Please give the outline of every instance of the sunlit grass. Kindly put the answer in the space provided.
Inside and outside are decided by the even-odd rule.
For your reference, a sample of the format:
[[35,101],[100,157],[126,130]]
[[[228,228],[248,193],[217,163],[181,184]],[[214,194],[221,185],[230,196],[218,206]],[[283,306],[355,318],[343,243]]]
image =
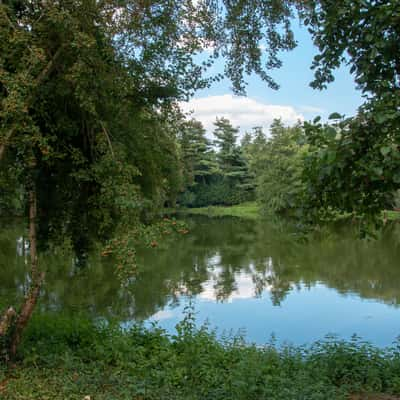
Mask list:
[[[177,212],[188,215],[203,215],[213,217],[233,216],[248,219],[257,219],[262,217],[261,209],[260,205],[256,202],[245,202],[240,204],[231,206],[212,206],[197,208],[190,208],[178,209],[174,211]],[[382,218],[389,220],[400,220],[400,211],[395,211],[387,210],[382,213]],[[341,215],[339,213],[336,219],[347,218],[349,214],[345,215],[346,214]]]
[[185,214],[189,214],[204,215],[214,217],[232,216],[237,217],[249,219],[255,219],[260,218],[260,206],[255,202],[246,202],[237,205],[229,206],[213,206],[198,208],[188,208],[178,211]]
[[400,211],[385,211],[385,212],[384,216],[386,214],[388,220],[400,220]]

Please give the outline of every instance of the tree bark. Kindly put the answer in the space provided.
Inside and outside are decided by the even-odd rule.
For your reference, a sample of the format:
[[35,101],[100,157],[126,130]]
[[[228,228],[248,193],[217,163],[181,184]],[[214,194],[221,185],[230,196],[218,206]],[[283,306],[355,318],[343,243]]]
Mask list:
[[36,228],[37,206],[37,199],[36,188],[34,185],[29,192],[29,232],[30,248],[31,270],[31,277],[32,281],[31,286],[19,313],[12,327],[12,331],[9,348],[9,355],[10,359],[14,359],[16,355],[18,347],[21,341],[23,332],[25,329],[31,317],[37,302],[44,277],[43,273],[39,271],[38,266]]
[[0,147],[0,161],[2,160],[4,152],[5,152],[5,144],[1,144]]
[[12,323],[14,316],[15,318],[16,313],[14,309],[15,308],[9,307],[4,313],[0,320],[0,337],[5,336],[7,333],[9,328]]

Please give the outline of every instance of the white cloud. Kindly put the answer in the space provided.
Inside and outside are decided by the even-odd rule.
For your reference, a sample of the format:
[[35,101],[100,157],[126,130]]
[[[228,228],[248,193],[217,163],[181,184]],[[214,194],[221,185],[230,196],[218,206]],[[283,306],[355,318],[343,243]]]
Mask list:
[[202,122],[209,134],[213,129],[213,122],[218,118],[224,117],[229,119],[234,126],[239,126],[242,134],[247,130],[251,130],[252,127],[261,126],[268,132],[269,126],[275,118],[281,118],[284,124],[290,125],[295,124],[298,120],[303,121],[305,117],[292,106],[266,104],[251,98],[234,96],[230,94],[225,95],[204,97],[205,98],[196,98],[189,101],[180,103],[181,107],[184,112],[189,112],[193,111],[193,117]]

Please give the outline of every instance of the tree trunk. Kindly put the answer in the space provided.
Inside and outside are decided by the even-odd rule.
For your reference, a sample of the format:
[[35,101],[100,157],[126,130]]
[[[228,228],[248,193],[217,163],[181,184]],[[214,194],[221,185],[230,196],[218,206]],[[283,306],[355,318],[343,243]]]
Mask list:
[[9,349],[9,356],[12,360],[16,356],[17,350],[22,338],[22,335],[32,315],[39,296],[42,283],[44,278],[44,274],[38,270],[37,244],[36,229],[37,205],[37,197],[35,184],[33,184],[31,189],[29,192],[29,238],[30,242],[31,276],[31,286],[14,324],[13,323]]
[[1,144],[0,147],[0,161],[2,160],[4,152],[5,152],[5,144]]
[[14,316],[15,318],[16,313],[14,309],[15,308],[9,307],[4,313],[0,320],[0,338],[5,336],[8,332],[8,330],[12,323]]

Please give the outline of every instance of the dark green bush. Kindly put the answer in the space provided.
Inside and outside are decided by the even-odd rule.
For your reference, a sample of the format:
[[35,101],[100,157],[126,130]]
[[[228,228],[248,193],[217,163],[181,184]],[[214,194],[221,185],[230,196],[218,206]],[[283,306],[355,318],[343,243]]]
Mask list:
[[182,194],[178,200],[181,205],[187,207],[203,207],[217,205],[229,206],[253,200],[255,195],[253,191],[247,190],[229,181],[229,179],[216,179],[208,184],[198,184]]

